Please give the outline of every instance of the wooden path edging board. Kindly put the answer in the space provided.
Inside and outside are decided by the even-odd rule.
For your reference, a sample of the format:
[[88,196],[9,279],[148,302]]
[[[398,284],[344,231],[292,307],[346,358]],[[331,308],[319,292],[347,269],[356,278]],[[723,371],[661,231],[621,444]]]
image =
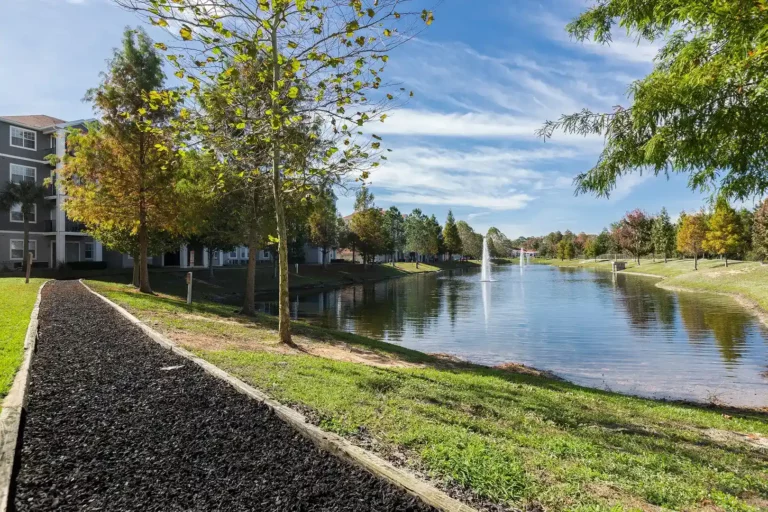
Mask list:
[[108,304],[160,345],[200,366],[209,374],[226,382],[240,392],[267,405],[283,420],[318,447],[354,464],[378,477],[382,478],[420,499],[425,503],[445,512],[477,512],[475,509],[455,499],[409,472],[395,466],[378,456],[351,443],[340,436],[324,431],[308,422],[304,415],[272,399],[262,392],[207,361],[182,348],[138,319],[121,306],[93,290],[80,280],[81,284],[90,292]]
[[27,400],[28,377],[32,356],[36,348],[38,333],[38,317],[42,291],[48,282],[47,281],[40,286],[30,317],[30,321],[27,328],[24,344],[24,354],[22,362],[15,376],[13,384],[8,394],[2,402],[2,412],[0,412],[0,512],[6,512],[10,505],[12,483],[20,434],[22,417]]

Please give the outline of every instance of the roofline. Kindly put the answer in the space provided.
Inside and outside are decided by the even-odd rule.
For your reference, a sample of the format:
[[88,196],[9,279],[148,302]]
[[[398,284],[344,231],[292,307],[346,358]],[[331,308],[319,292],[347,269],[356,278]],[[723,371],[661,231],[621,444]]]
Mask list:
[[56,130],[87,123],[96,121],[96,118],[91,118],[87,119],[83,119],[62,123],[57,124],[39,129],[45,133],[52,132]]
[[37,131],[45,128],[36,127],[22,123],[12,119],[10,119],[0,116],[0,121],[3,121],[13,125]]
[[64,128],[80,124],[96,121],[95,118],[75,120],[75,121],[60,123],[42,127],[33,126],[0,116],[0,120],[13,125],[32,130],[39,131],[46,133],[52,132],[57,129]]

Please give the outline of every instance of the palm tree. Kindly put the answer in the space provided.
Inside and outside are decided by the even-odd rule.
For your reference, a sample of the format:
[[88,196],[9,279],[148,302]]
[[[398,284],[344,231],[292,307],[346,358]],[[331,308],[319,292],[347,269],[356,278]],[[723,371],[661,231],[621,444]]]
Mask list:
[[[44,198],[46,194],[46,188],[31,181],[23,181],[18,183],[12,182],[8,182],[5,187],[0,193],[0,210],[9,210],[15,205],[20,205],[24,224],[24,257],[23,261],[28,265],[29,239],[29,220],[32,215],[36,204]],[[26,280],[28,284],[28,277]]]

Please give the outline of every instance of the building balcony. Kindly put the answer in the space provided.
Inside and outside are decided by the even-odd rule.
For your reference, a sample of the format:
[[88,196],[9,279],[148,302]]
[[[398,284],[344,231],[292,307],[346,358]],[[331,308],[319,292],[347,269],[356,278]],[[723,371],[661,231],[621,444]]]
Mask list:
[[[86,228],[85,224],[67,219],[65,223],[65,232],[74,232],[76,233],[85,232]],[[56,220],[44,220],[44,231],[48,233],[56,232]]]

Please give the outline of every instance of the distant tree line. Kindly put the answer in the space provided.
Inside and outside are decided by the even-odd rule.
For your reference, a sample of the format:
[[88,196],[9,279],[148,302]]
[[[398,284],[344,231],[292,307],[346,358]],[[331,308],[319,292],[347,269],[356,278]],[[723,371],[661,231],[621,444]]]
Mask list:
[[556,231],[540,237],[527,237],[522,242],[522,246],[528,250],[536,251],[541,257],[565,260],[579,257],[596,259],[600,257],[630,257],[640,264],[640,258],[645,256],[666,260],[672,257],[692,257],[696,269],[699,257],[722,257],[727,267],[728,259],[764,260],[768,252],[768,199],[752,211],[745,208],[736,210],[723,198],[719,198],[709,210],[704,209],[691,213],[682,212],[676,223],[672,223],[665,208],[653,216],[640,209],[627,212],[624,217],[596,234],[565,232]]
[[[457,221],[449,209],[445,224],[441,226],[435,215],[429,216],[417,208],[405,215],[395,205],[386,210],[376,207],[374,196],[365,185],[357,191],[354,212],[345,219],[339,216],[333,203],[317,203],[324,213],[314,212],[308,216],[310,241],[323,248],[333,247],[352,251],[352,258],[356,260],[358,254],[365,264],[375,261],[376,256],[383,255],[387,261],[394,261],[414,255],[417,263],[421,260],[433,261],[446,257],[450,259],[456,256],[478,260],[482,256],[483,236],[464,221]],[[493,258],[508,257],[516,246],[498,228],[492,227],[487,232],[489,252]],[[322,226],[336,226],[333,230]],[[336,222],[329,221],[332,215]]]

